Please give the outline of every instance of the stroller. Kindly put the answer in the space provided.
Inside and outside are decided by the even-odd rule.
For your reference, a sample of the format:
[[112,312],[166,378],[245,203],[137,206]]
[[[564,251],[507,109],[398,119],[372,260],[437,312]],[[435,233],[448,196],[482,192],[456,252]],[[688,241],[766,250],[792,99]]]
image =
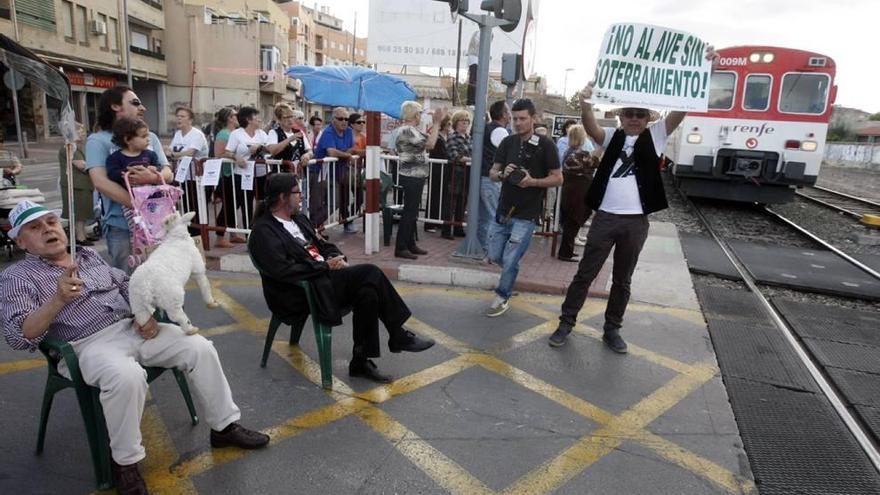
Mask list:
[[133,269],[145,261],[150,252],[158,245],[164,235],[163,221],[168,215],[177,212],[177,203],[182,195],[181,189],[166,184],[163,177],[161,185],[131,187],[127,172],[123,176],[131,199],[132,208],[122,208],[129,226],[131,242],[131,254],[128,260],[129,267]]

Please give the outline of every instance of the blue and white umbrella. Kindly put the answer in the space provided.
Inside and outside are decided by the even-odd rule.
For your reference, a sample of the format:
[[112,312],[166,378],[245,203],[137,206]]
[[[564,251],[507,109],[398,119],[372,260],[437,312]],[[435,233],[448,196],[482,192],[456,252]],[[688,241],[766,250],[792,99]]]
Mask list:
[[408,83],[402,79],[388,74],[379,73],[373,70],[354,66],[317,66],[297,65],[288,69],[285,75],[303,82],[303,96],[306,100],[323,105],[347,107],[369,111],[378,111],[395,118],[400,118],[400,106],[404,101],[416,99],[416,93]]

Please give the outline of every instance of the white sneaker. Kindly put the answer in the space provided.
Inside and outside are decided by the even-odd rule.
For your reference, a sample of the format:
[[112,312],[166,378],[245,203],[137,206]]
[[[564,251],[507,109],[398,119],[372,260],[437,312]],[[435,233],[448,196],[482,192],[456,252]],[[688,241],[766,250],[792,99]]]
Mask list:
[[498,296],[496,296],[486,313],[486,316],[491,317],[495,317],[500,316],[506,312],[509,308],[509,301]]
[[587,237],[577,236],[574,242],[575,246],[580,246],[582,247],[586,245],[586,238]]

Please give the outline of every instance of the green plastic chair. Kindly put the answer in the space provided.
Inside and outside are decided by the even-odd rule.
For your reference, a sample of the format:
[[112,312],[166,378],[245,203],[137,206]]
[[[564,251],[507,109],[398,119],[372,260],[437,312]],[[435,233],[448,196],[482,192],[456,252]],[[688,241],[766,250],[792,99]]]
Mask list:
[[[85,383],[82,377],[78,363],[78,359],[72,347],[68,342],[49,336],[40,341],[39,348],[46,358],[48,365],[48,375],[43,398],[37,443],[36,454],[42,454],[49,414],[55,394],[63,389],[71,388],[75,390],[84,422],[98,490],[105,490],[113,487],[111,471],[111,457],[109,439],[102,407],[99,398],[101,390]],[[186,403],[193,426],[199,422],[189,389],[186,375],[178,369],[173,369],[174,375]],[[155,367],[145,367],[148,383],[153,381],[164,372],[167,368]],[[69,379],[59,373],[57,367],[61,360],[65,361],[71,378]]]
[[[316,299],[311,282],[299,280],[298,284],[306,293],[309,309],[309,314],[299,316],[295,319],[283,319],[272,313],[268,329],[260,366],[265,368],[275,335],[282,323],[291,326],[289,345],[299,345],[299,341],[308,316],[317,314]],[[331,326],[320,322],[317,318],[312,317],[321,372],[322,387],[328,390],[332,389],[332,365]],[[265,271],[261,269],[251,253],[250,245],[248,243],[248,253],[252,263],[262,277]]]

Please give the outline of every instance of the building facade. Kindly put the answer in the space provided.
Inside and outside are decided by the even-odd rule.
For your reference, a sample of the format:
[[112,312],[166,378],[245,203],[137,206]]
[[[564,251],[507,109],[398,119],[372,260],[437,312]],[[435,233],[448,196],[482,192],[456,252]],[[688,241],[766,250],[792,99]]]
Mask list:
[[[117,0],[0,0],[0,32],[17,41],[66,73],[71,83],[72,93],[71,104],[78,120],[91,129],[96,122],[97,96],[107,88],[126,83],[126,57],[130,57],[134,88],[147,108],[146,119],[151,128],[159,128],[164,101],[167,70],[163,51],[165,43],[165,4],[172,0],[128,0],[129,24],[125,25],[121,2]],[[61,103],[27,84],[18,94],[22,128],[30,140],[42,140],[58,133],[57,124]],[[15,137],[15,128],[11,91],[4,86],[0,90],[0,125],[9,140]],[[131,44],[126,43],[126,26],[130,31]]]
[[271,0],[166,0],[166,31],[169,45],[174,47],[168,54],[168,97],[165,109],[166,122],[169,132],[174,126],[173,110],[178,106],[189,106],[193,108],[198,126],[211,121],[215,112],[225,106],[254,106],[260,110],[263,119],[267,122],[271,119],[273,106],[284,99],[294,99],[283,74],[289,57],[289,17]]

